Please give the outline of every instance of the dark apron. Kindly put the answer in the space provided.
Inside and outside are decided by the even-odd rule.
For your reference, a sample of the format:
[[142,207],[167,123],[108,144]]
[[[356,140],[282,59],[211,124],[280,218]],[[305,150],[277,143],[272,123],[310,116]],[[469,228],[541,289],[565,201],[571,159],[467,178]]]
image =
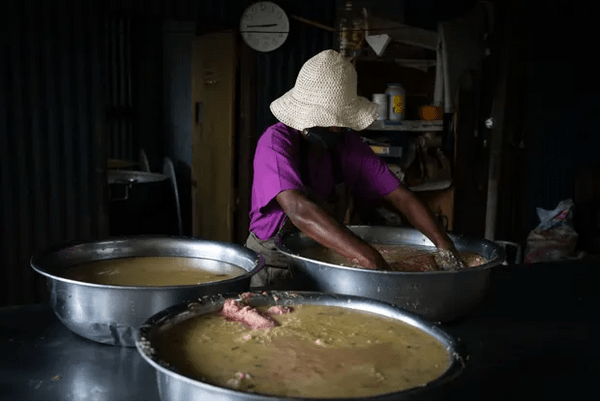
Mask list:
[[[262,255],[265,260],[265,268],[251,278],[251,287],[269,287],[285,289],[291,289],[294,284],[294,278],[290,269],[287,257],[278,251],[275,245],[276,240],[279,239],[284,233],[297,229],[286,216],[284,223],[279,231],[269,239],[265,240],[261,240],[251,231],[244,246]],[[336,185],[334,196],[330,199],[326,199],[315,194],[310,187],[306,186],[306,197],[339,222],[344,222],[349,203],[345,185],[341,182]],[[301,161],[307,161],[307,146],[304,139],[301,139],[300,156]],[[335,171],[336,184],[341,177],[338,160],[333,153],[333,164]],[[303,183],[308,183],[307,166],[301,166],[300,172]]]

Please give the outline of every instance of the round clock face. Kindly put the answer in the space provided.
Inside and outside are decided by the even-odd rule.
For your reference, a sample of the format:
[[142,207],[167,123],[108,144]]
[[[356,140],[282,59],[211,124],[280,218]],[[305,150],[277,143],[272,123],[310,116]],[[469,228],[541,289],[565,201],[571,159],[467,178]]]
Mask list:
[[245,43],[252,48],[258,51],[267,52],[277,49],[284,43],[288,36],[289,32],[289,21],[285,12],[281,7],[274,3],[266,1],[260,1],[248,7],[242,15],[240,23],[240,32]]

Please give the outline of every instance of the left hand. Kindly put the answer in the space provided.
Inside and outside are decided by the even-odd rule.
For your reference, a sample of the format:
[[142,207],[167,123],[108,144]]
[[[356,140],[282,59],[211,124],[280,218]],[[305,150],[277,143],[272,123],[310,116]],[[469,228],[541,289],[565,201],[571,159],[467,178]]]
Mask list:
[[435,259],[438,266],[440,270],[447,271],[452,271],[460,269],[465,267],[465,265],[461,258],[459,253],[457,249],[453,246],[449,248],[438,248],[438,250],[435,254]]
[[412,225],[431,240],[436,246],[439,249],[435,256],[439,269],[444,270],[454,270],[465,267],[453,242],[442,227],[437,224],[429,208],[424,204],[410,191],[402,185],[383,198],[389,202],[408,218]]

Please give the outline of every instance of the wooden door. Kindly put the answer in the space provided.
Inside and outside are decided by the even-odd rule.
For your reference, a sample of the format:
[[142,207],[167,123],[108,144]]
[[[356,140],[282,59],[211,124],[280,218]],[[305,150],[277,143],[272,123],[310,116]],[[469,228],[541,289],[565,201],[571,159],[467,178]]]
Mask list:
[[234,151],[236,39],[234,32],[222,32],[202,35],[194,40],[192,60],[192,111],[193,115],[192,166],[193,235],[202,239],[231,242],[233,237],[234,193]]

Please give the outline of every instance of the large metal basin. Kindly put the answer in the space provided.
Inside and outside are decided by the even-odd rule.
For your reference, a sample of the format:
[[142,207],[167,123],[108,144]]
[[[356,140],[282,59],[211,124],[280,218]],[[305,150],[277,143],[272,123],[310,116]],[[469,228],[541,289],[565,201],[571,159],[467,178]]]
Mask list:
[[[294,399],[289,397],[245,392],[213,385],[178,373],[177,367],[170,366],[156,355],[153,341],[162,330],[184,320],[221,309],[226,298],[238,298],[239,294],[225,294],[204,297],[193,303],[174,306],[152,316],[140,327],[137,340],[137,348],[144,359],[156,369],[158,387],[161,400],[271,400]],[[451,361],[448,368],[442,376],[423,387],[418,387],[396,393],[380,395],[368,399],[383,400],[394,400],[416,398],[424,388],[430,389],[446,383],[459,375],[464,366],[464,360],[458,342],[439,327],[413,314],[385,303],[361,297],[320,293],[320,292],[271,291],[260,293],[256,292],[248,299],[250,304],[254,306],[290,305],[312,304],[345,307],[380,315],[399,320],[435,337],[448,350]]]
[[[490,261],[481,266],[450,272],[403,272],[381,271],[340,266],[304,257],[303,252],[310,248],[318,246],[317,242],[300,232],[290,232],[283,235],[277,245],[278,249],[289,258],[292,271],[299,284],[299,288],[308,290],[362,296],[386,302],[418,314],[429,320],[444,322],[452,321],[472,311],[484,298],[489,287],[489,278],[490,268],[501,264],[505,258],[505,251],[498,245],[484,239],[478,239],[457,235],[450,235],[458,250],[476,253]],[[430,240],[416,229],[395,227],[349,226],[352,231],[369,243],[414,245],[419,246],[433,246]]]
[[[181,237],[148,236],[135,236],[110,239],[103,241],[74,244],[58,247],[32,257],[31,265],[34,270],[47,277],[51,307],[62,323],[78,335],[97,342],[108,344],[134,347],[138,327],[150,316],[170,306],[206,295],[228,292],[241,292],[249,289],[251,276],[263,268],[263,258],[253,251],[239,245]],[[71,266],[95,261],[128,257],[151,257],[154,256],[189,257],[204,259],[203,266],[215,272],[219,272],[219,263],[224,262],[238,266],[248,272],[240,276],[220,281],[194,285],[156,287],[134,286],[117,286],[88,283],[64,278],[62,274]]]

